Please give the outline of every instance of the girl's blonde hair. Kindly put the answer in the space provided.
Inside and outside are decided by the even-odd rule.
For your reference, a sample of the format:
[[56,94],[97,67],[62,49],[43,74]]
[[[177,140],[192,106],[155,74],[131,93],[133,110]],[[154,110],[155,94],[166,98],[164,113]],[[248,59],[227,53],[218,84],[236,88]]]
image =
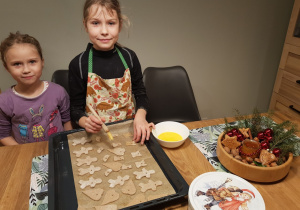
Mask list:
[[7,68],[7,64],[5,58],[5,56],[8,50],[15,44],[32,44],[37,50],[42,60],[43,60],[42,50],[40,44],[37,39],[27,34],[22,34],[18,31],[15,33],[10,33],[8,37],[2,41],[0,47],[1,59],[5,68]]
[[114,10],[116,11],[120,24],[123,24],[126,20],[127,25],[130,25],[128,18],[126,16],[122,15],[121,10],[120,4],[118,0],[86,0],[83,9],[83,20],[85,27],[90,15],[90,7],[93,5],[98,5],[104,7],[105,7],[108,12],[112,12]]

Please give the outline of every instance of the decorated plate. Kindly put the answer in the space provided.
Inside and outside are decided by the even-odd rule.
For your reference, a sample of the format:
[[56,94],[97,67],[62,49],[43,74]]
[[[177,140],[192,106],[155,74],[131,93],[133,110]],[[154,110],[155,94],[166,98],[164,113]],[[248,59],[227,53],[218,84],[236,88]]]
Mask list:
[[251,184],[242,178],[232,174],[224,172],[209,172],[201,175],[196,178],[192,183],[189,189],[189,209],[206,210],[208,209],[213,210],[240,210],[244,209],[255,210],[265,210],[265,204],[263,199],[261,195],[255,187]]

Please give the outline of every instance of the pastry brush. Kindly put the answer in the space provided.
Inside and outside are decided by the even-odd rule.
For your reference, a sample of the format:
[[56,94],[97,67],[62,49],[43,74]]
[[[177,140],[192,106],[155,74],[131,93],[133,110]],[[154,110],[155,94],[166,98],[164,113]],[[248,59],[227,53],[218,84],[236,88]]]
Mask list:
[[[104,122],[102,125],[102,126],[104,130],[107,134],[110,140],[113,140],[113,137],[108,128],[105,124]],[[92,105],[91,107],[88,103],[87,105],[88,107],[94,116],[96,117],[101,121],[102,121],[100,117],[92,107]]]

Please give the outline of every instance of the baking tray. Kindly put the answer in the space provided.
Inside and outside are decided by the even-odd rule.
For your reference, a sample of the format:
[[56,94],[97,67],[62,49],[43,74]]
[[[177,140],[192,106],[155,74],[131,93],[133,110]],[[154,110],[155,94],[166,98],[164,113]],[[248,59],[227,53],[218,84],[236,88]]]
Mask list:
[[[62,132],[52,135],[49,140],[49,160],[48,195],[48,208],[51,210],[76,210],[78,206],[76,192],[73,177],[73,175],[67,135],[73,133],[82,131],[85,129],[77,129],[75,130]],[[170,195],[128,207],[123,208],[122,210],[151,209],[161,209],[172,205],[176,205],[187,201],[189,186],[165,153],[153,135],[150,135],[150,140],[145,142],[145,144],[152,155],[162,170],[164,174],[174,189],[175,194]]]

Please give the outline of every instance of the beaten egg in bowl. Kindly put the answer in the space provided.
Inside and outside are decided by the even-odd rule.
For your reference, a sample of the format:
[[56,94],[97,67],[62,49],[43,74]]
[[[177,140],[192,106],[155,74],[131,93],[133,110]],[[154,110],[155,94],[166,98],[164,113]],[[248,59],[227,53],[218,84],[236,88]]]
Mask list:
[[169,148],[174,148],[179,146],[182,145],[189,135],[189,130],[184,124],[172,121],[164,121],[166,122],[161,122],[155,125],[155,129],[151,130],[153,135],[161,146]]
[[174,132],[163,132],[165,133],[161,133],[159,136],[158,134],[158,138],[161,140],[173,142],[171,141],[178,141],[182,140],[182,136]]

